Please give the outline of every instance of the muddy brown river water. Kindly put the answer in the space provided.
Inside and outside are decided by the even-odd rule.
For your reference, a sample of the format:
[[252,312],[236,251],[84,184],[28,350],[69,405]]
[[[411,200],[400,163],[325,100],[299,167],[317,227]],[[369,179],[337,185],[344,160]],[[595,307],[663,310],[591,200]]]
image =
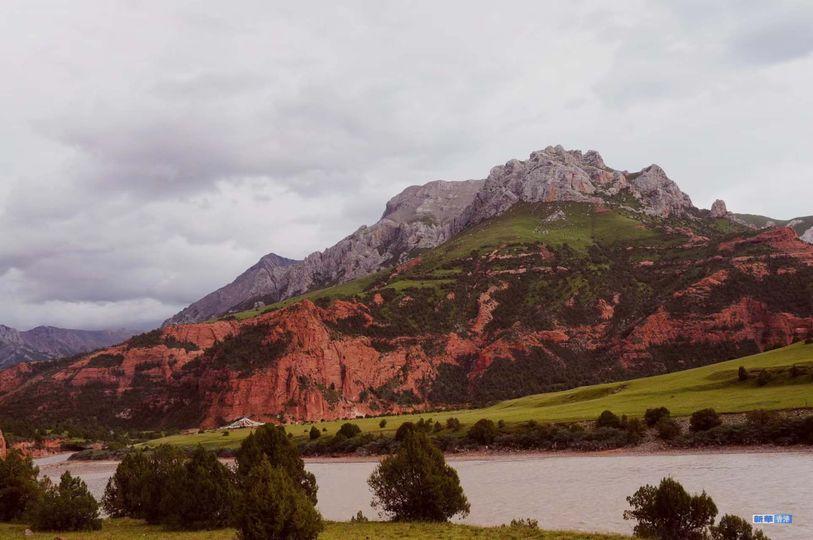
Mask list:
[[[813,540],[813,451],[795,452],[754,452],[633,455],[551,455],[490,457],[482,459],[447,459],[456,468],[471,506],[471,514],[461,521],[472,524],[491,525],[505,523],[514,518],[534,517],[543,528],[628,533],[632,531],[632,524],[622,519],[622,512],[628,508],[625,498],[643,484],[655,483],[668,474],[678,480],[691,492],[705,491],[713,498],[721,514],[732,513],[750,519],[754,513],[788,513],[793,515],[793,525],[767,525],[762,528],[774,540]],[[371,519],[378,516],[370,506],[371,496],[365,481],[375,467],[375,462],[355,461],[307,462],[307,468],[315,474],[319,487],[319,508],[325,518],[332,520],[347,520],[360,509]],[[83,478],[98,499],[116,466],[116,462],[67,462],[65,454],[36,460],[42,473],[56,478],[66,469]]]

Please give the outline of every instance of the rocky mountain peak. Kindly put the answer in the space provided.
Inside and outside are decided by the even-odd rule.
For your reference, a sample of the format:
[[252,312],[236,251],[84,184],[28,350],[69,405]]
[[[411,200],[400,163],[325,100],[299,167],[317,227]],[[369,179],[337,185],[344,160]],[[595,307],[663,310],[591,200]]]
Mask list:
[[727,209],[726,204],[722,199],[716,199],[712,206],[709,214],[711,218],[721,218],[725,217],[728,213]]
[[483,184],[484,180],[450,181],[437,180],[420,186],[410,186],[388,201],[382,219],[388,219],[398,223],[410,223],[416,221],[423,221],[442,225],[446,225],[459,215],[465,207],[469,205]]

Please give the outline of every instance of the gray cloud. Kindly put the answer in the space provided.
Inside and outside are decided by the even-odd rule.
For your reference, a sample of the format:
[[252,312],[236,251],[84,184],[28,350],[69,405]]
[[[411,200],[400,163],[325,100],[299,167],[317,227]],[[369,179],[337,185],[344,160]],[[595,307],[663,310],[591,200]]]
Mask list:
[[701,206],[722,195],[733,209],[789,217],[813,212],[809,130],[813,117],[811,40],[807,31],[813,11],[802,2],[603,2],[586,0],[567,4],[517,1],[498,6],[490,2],[389,3],[373,2],[276,4],[244,2],[239,9],[217,2],[183,4],[116,2],[71,4],[21,1],[5,2],[1,19],[0,169],[0,322],[23,328],[41,323],[91,328],[155,323],[229,280],[269,251],[300,258],[379,218],[387,199],[408,185],[436,179],[482,178],[492,166],[550,144],[599,149],[610,165],[633,170],[657,161]]

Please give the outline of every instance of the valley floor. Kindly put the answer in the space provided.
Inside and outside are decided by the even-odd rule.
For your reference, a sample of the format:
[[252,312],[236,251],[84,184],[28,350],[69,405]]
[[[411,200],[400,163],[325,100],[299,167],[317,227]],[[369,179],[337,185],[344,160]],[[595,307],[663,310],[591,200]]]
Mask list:
[[[373,538],[382,540],[397,539],[457,540],[480,539],[497,539],[578,540],[624,540],[632,537],[626,536],[538,530],[525,527],[491,527],[487,528],[453,524],[397,523],[369,522],[365,523],[327,522],[324,532],[319,536],[320,540],[359,540]],[[137,538],[144,540],[166,539],[181,540],[233,540],[236,532],[232,529],[192,532],[169,532],[158,526],[152,526],[139,521],[127,519],[110,519],[104,521],[103,530],[95,532],[63,533],[46,532],[36,533],[32,536],[24,536],[26,525],[10,524],[0,524],[0,539],[26,538],[52,540],[55,535],[66,540],[119,540]]]

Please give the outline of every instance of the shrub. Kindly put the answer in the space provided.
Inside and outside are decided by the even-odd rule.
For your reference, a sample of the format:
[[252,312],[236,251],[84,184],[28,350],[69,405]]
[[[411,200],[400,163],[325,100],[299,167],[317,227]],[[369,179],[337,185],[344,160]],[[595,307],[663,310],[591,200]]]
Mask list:
[[711,536],[712,540],[770,540],[762,531],[758,529],[754,531],[752,525],[743,519],[739,517],[731,515],[724,515],[720,520],[719,525],[711,527]]
[[497,428],[492,420],[488,419],[479,419],[469,430],[467,436],[469,439],[480,444],[484,445],[493,443],[498,434]]
[[449,430],[454,431],[458,431],[461,427],[461,422],[455,417],[451,417],[446,420],[446,428]]
[[12,449],[8,453],[5,459],[0,459],[0,521],[11,521],[19,518],[30,504],[35,501],[39,493],[39,486],[37,482],[38,468],[34,466],[33,461],[28,457],[24,457],[19,451]]
[[315,508],[313,501],[301,487],[299,483],[293,480],[283,467],[272,466],[264,454],[257,463],[246,474],[241,484],[241,492],[235,522],[241,540],[267,540],[298,539],[305,540],[316,539],[323,526],[321,516]]
[[778,418],[777,412],[762,410],[754,410],[746,413],[746,422],[752,426],[760,428],[765,428],[774,424]]
[[99,507],[97,502],[88,490],[85,482],[66,471],[61,477],[59,483],[56,487],[48,480],[43,481],[43,491],[31,508],[30,520],[33,530],[81,531],[100,530],[102,524],[99,515]]
[[624,512],[623,519],[633,519],[638,522],[634,527],[634,535],[662,540],[704,540],[717,514],[716,506],[710,497],[704,492],[700,495],[689,495],[681,485],[671,478],[663,478],[658,487],[647,485],[643,486],[627,499],[632,509]]
[[396,431],[395,438],[396,441],[402,441],[406,436],[409,432],[415,431],[415,424],[408,421],[401,424]]
[[309,436],[310,440],[314,440],[318,439],[321,435],[320,431],[316,426],[312,426],[309,432]]
[[361,510],[359,510],[356,515],[352,516],[351,515],[350,522],[353,523],[364,523],[369,522],[369,519],[365,516]]
[[443,425],[438,421],[436,421],[434,425],[433,430],[435,433],[439,432],[443,430]]
[[771,374],[767,369],[762,369],[757,377],[757,386],[764,386],[768,384],[773,378]]
[[434,446],[424,433],[416,431],[407,432],[401,446],[396,454],[386,458],[378,465],[370,477],[368,482],[374,494],[373,504],[398,521],[419,521],[442,522],[446,521],[456,514],[467,515],[471,508],[464,494],[456,471],[446,464],[442,452]]
[[740,366],[738,369],[738,380],[740,381],[744,381],[748,380],[749,377],[748,372],[744,366]]
[[508,527],[514,528],[539,530],[538,520],[530,518],[522,518],[520,519],[512,519]]
[[668,417],[662,417],[655,426],[659,438],[666,440],[672,440],[681,434],[681,428],[677,421]]
[[382,419],[379,423],[379,427],[383,429],[384,428],[385,428],[387,424],[387,420],[386,419]]
[[167,509],[163,522],[176,528],[187,529],[209,529],[227,526],[230,522],[236,490],[234,477],[231,471],[217,459],[215,453],[206,450],[199,445],[181,468],[176,469],[166,485],[162,503]]
[[349,423],[343,423],[336,434],[349,439],[361,433],[361,428],[355,424]]
[[597,428],[607,427],[614,428],[621,428],[621,422],[620,418],[609,410],[604,410],[599,416],[595,423]]
[[722,422],[717,412],[712,408],[708,408],[695,411],[690,418],[690,428],[692,432],[705,431],[717,426],[721,425]]
[[664,407],[659,407],[655,408],[647,409],[644,415],[644,420],[648,427],[654,427],[660,419],[670,416],[670,412],[668,408]]
[[299,455],[297,449],[286,435],[283,427],[266,424],[256,430],[245,439],[236,454],[238,476],[246,477],[253,467],[259,465],[264,457],[275,467],[281,467],[288,475],[295,484],[300,486],[315,506],[317,499],[317,487],[315,478],[313,474],[305,470],[303,461]]

